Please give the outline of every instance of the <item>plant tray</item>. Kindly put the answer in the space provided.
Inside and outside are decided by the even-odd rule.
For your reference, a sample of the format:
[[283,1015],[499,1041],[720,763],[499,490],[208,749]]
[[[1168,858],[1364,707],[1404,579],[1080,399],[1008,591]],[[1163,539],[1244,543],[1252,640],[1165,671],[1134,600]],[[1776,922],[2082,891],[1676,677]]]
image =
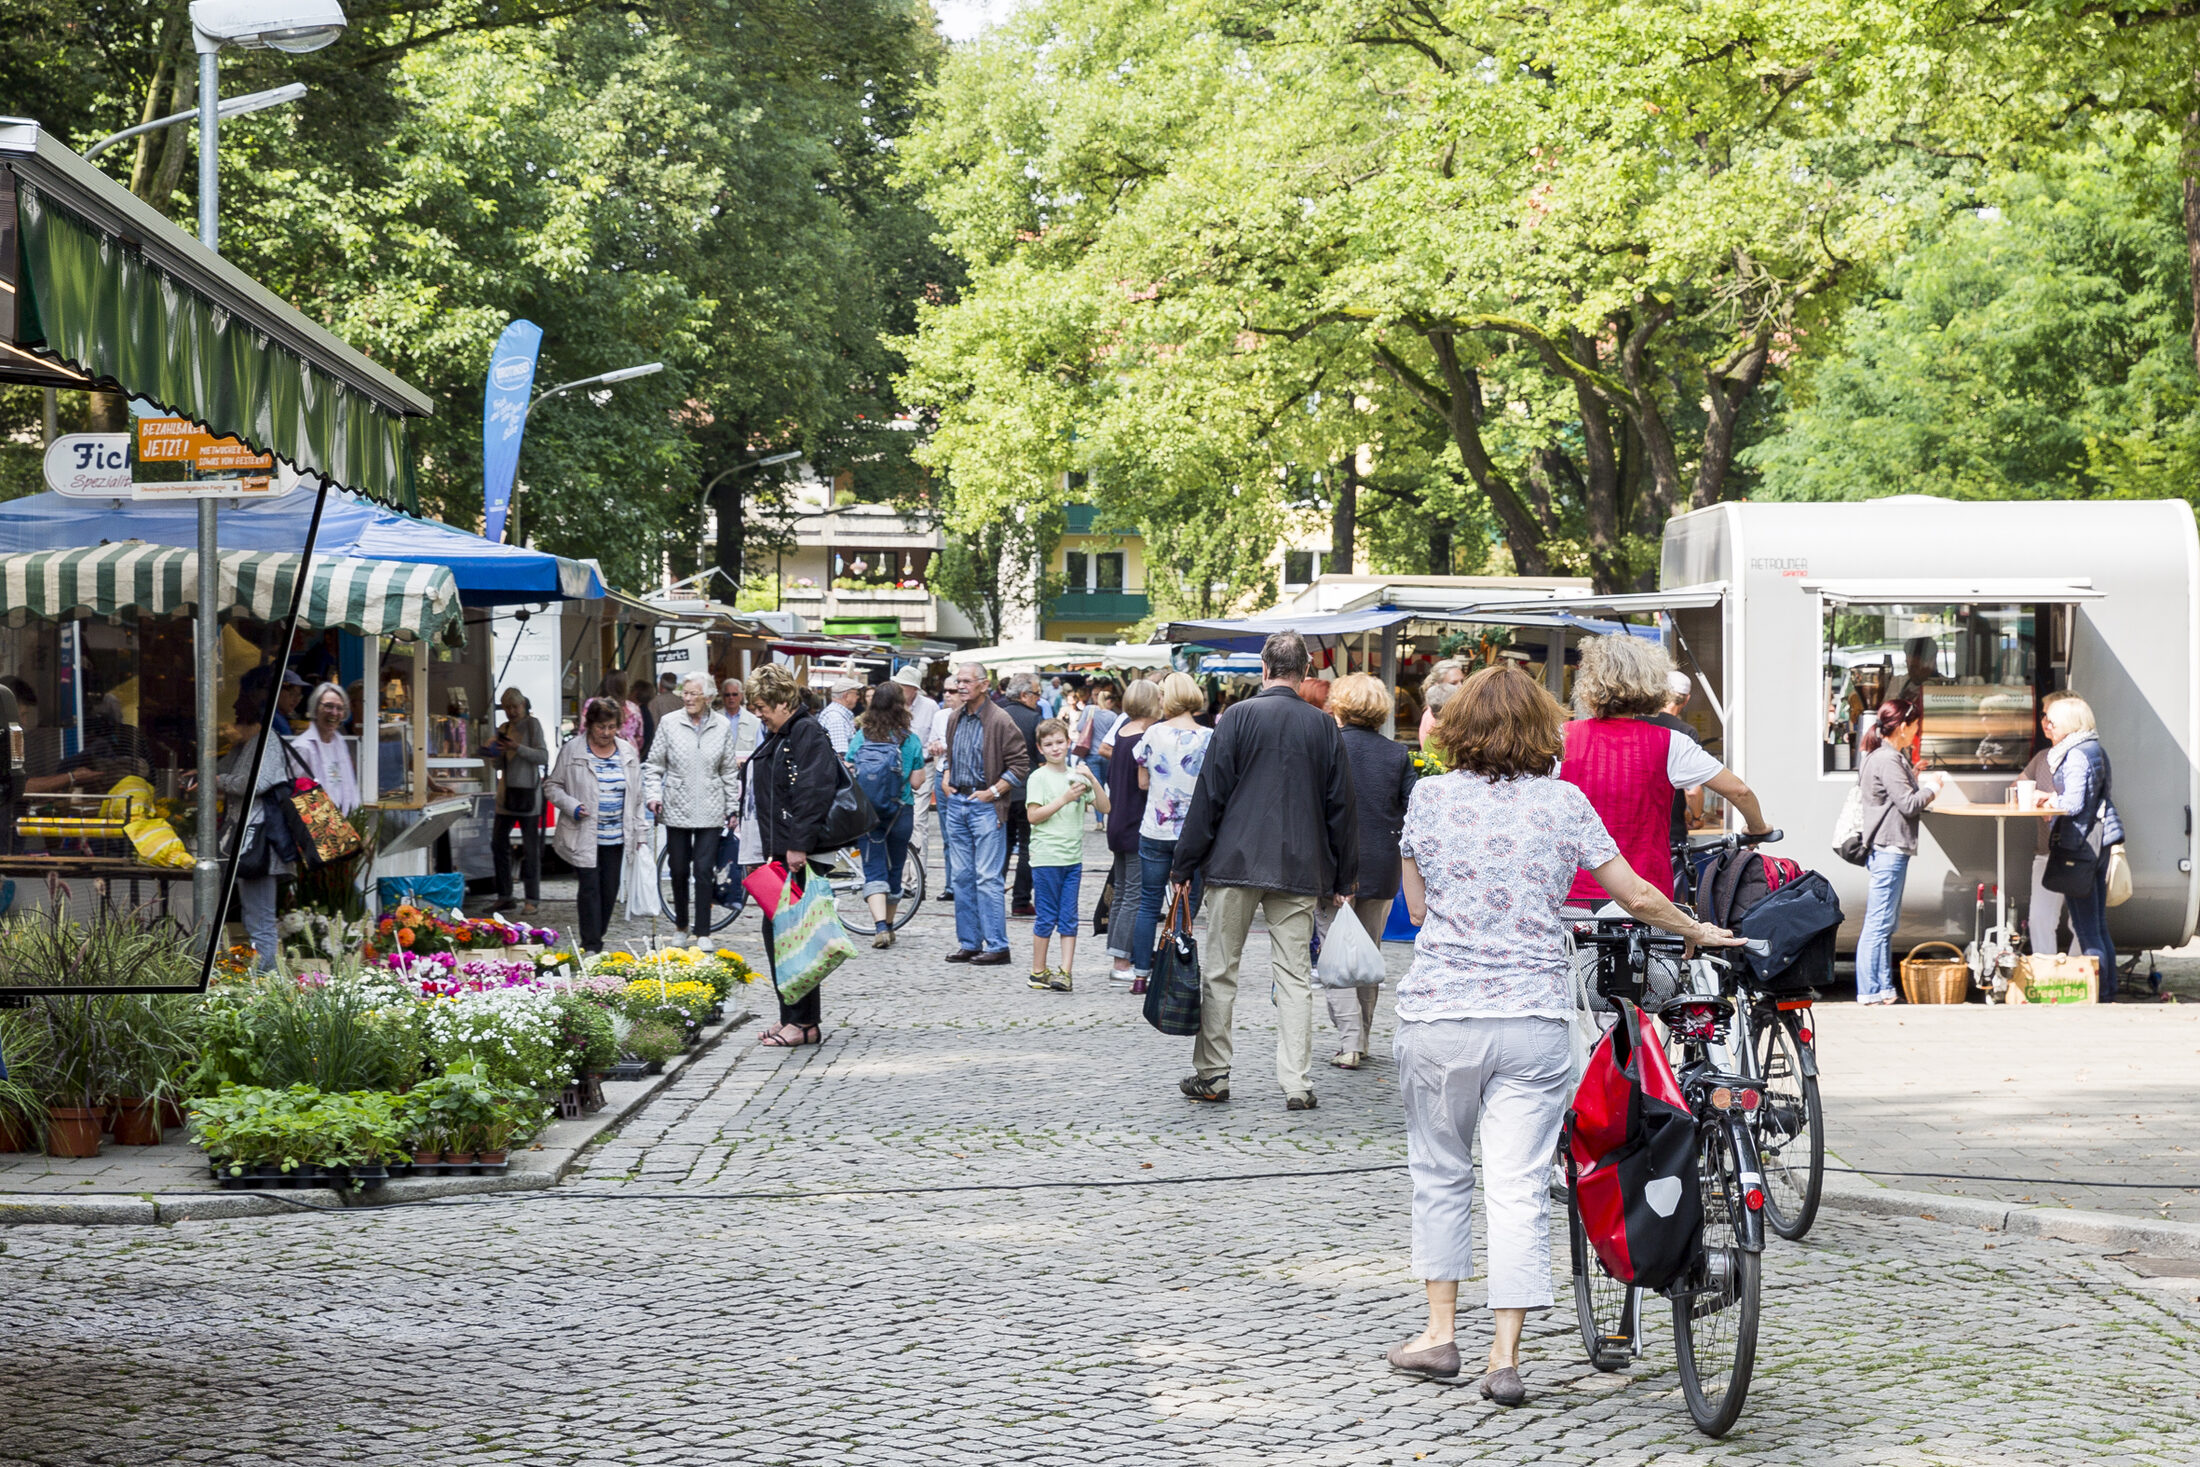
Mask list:
[[649,1071],[648,1066],[640,1060],[623,1059],[603,1074],[603,1079],[610,1081],[632,1081],[642,1079]]
[[218,1163],[210,1160],[208,1164],[210,1177],[224,1190],[287,1190],[317,1188],[349,1189],[378,1187],[388,1180],[394,1169],[380,1167],[356,1168],[300,1166],[285,1174],[258,1174],[250,1170],[240,1176],[234,1176]]
[[415,1177],[460,1176],[501,1176],[507,1172],[509,1163],[415,1163],[410,1163],[408,1175]]

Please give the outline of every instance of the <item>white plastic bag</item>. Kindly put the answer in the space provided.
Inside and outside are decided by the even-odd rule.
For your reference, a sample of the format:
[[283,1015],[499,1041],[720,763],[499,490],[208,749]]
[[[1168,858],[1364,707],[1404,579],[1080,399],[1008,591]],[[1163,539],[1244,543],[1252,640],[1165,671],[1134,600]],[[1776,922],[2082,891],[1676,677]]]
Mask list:
[[629,920],[641,920],[667,916],[658,879],[661,857],[662,830],[653,816],[648,822],[645,838],[629,853],[622,875],[625,909]]
[[1317,981],[1324,987],[1339,989],[1381,985],[1386,975],[1381,950],[1357,920],[1352,907],[1348,904],[1337,909],[1321,948],[1316,968]]

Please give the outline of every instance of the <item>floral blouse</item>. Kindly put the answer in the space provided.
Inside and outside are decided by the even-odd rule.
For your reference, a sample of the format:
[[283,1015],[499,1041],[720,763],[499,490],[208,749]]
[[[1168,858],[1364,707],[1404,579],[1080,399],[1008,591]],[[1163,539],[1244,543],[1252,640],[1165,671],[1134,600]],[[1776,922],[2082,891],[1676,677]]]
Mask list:
[[1173,842],[1180,838],[1213,731],[1203,727],[1184,729],[1158,722],[1147,729],[1133,748],[1132,758],[1149,773],[1148,800],[1139,833],[1149,839]]
[[1581,789],[1552,777],[1494,780],[1462,771],[1418,781],[1411,794],[1401,838],[1401,853],[1415,861],[1427,891],[1427,915],[1416,943],[1413,964],[1398,986],[1397,1017],[1402,1022],[1479,1017],[1571,1017],[1572,1002],[1567,942],[1557,914],[1579,869],[1601,866],[1619,851]]

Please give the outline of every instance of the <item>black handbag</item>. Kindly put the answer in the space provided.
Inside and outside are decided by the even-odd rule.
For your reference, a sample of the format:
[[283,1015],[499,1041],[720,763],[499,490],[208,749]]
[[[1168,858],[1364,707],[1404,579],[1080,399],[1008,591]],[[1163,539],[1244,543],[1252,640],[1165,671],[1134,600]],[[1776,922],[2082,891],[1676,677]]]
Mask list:
[[2095,889],[2103,854],[2096,847],[2101,837],[2101,817],[2109,801],[2110,777],[2104,761],[2103,780],[2093,802],[2093,836],[2067,845],[2056,836],[2075,827],[2073,816],[2060,816],[2051,824],[2049,853],[2040,883],[2047,889],[2069,898],[2090,897]]
[[819,847],[824,850],[839,850],[854,845],[874,831],[879,823],[877,811],[842,761],[836,758],[832,761],[836,774],[835,794],[822,825]]
[[1198,950],[1190,932],[1188,893],[1180,890],[1172,903],[1163,931],[1157,943],[1143,1009],[1144,1017],[1160,1034],[1189,1037],[1199,1033],[1202,991]]

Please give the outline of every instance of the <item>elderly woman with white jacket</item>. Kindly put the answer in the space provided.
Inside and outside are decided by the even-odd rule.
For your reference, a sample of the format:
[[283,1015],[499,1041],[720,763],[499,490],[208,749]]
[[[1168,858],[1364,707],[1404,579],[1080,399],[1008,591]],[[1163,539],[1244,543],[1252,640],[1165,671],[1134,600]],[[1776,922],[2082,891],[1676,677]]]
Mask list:
[[625,707],[618,699],[591,699],[584,710],[583,732],[565,742],[543,787],[544,798],[558,810],[560,818],[552,838],[553,850],[575,870],[578,879],[579,941],[584,952],[600,953],[620,886],[621,872],[631,868],[633,880],[654,881],[654,872],[630,859],[645,840],[648,827],[641,760],[635,746],[619,734]]
[[[739,807],[739,761],[733,724],[709,708],[713,689],[708,675],[694,673],[681,684],[682,710],[667,713],[660,721],[644,766],[648,803],[665,825],[668,862],[674,888],[674,926],[689,929],[698,941],[710,935],[710,907],[720,842]],[[694,926],[688,927],[691,888],[693,897]]]

